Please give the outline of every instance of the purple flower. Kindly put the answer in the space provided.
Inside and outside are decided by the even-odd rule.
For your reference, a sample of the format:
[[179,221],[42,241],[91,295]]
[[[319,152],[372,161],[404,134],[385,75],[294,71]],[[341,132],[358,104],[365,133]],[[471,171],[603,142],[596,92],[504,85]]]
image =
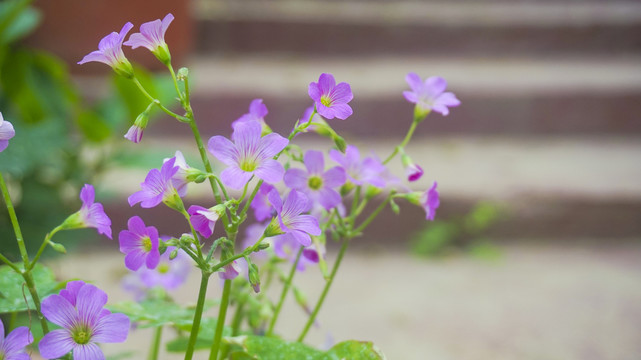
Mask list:
[[431,110],[439,113],[445,116],[449,114],[449,107],[455,107],[461,104],[453,92],[444,92],[447,86],[446,80],[441,77],[436,76],[427,78],[424,83],[417,74],[412,72],[406,76],[406,81],[409,85],[412,91],[404,91],[403,94],[408,102],[415,103],[421,113],[422,117],[426,116]]
[[130,36],[128,41],[123,44],[129,46],[135,49],[142,46],[148,49],[162,62],[168,64],[170,61],[170,55],[169,50],[164,38],[166,32],[170,24],[174,19],[173,15],[169,12],[161,22],[160,18],[150,22],[143,23],[140,27],[140,33],[135,33]]
[[263,183],[259,189],[251,204],[251,208],[253,209],[256,220],[261,222],[272,218],[274,211],[273,207],[269,200],[268,195],[274,188],[273,186],[266,183]]
[[426,213],[426,220],[434,220],[436,210],[440,204],[439,194],[436,189],[437,185],[437,182],[434,182],[431,188],[422,194],[420,202]]
[[201,206],[195,205],[191,205],[188,210],[188,214],[190,215],[190,220],[195,229],[205,238],[209,238],[212,234],[214,230],[216,222],[222,214],[221,211],[225,211],[223,206],[218,205],[208,209]]
[[143,136],[144,130],[145,129],[140,126],[139,125],[134,123],[128,130],[124,137],[125,138],[130,141],[134,143],[139,143]]
[[[277,257],[287,260],[292,263],[295,262],[298,252],[302,245],[290,234],[285,234],[281,235],[273,236],[274,252]],[[299,271],[304,271],[308,265],[316,264],[320,261],[320,257],[325,254],[319,254],[313,243],[312,244],[304,248],[296,268]]]
[[321,232],[317,219],[310,215],[302,215],[302,213],[309,210],[309,201],[305,194],[295,190],[291,190],[289,194],[283,202],[278,192],[274,189],[269,194],[269,199],[276,211],[279,225],[281,231],[291,236],[303,246],[308,246],[312,243],[310,235],[319,236]]
[[174,157],[163,163],[161,169],[152,169],[147,175],[144,182],[141,185],[141,190],[129,196],[128,200],[130,207],[140,202],[142,208],[152,208],[164,201],[170,200],[172,198],[176,191],[174,187],[172,177],[178,172],[179,167],[175,166],[176,158]]
[[242,268],[238,262],[240,259],[239,260],[235,260],[231,263],[223,267],[224,271],[218,272],[218,275],[220,279],[225,280],[231,280],[235,278],[242,272]]
[[77,290],[75,305],[64,296],[55,294],[45,298],[42,302],[42,314],[51,322],[62,327],[46,334],[39,343],[40,355],[46,359],[56,359],[72,351],[74,360],[103,360],[104,355],[96,343],[113,343],[124,342],[127,337],[130,325],[129,319],[126,315],[111,313],[104,308],[108,298],[106,293],[93,285],[83,283]]
[[[178,167],[177,171],[172,177],[172,184],[181,198],[187,195],[187,185],[189,182],[188,178],[190,166],[187,163],[181,151],[177,150],[174,157],[175,161],[174,166]],[[167,158],[163,160],[163,164],[171,160],[173,158]]]
[[125,256],[125,264],[127,268],[133,271],[137,270],[145,263],[147,268],[152,269],[158,265],[160,256],[158,248],[159,245],[158,232],[156,228],[152,226],[146,227],[142,219],[138,216],[134,216],[128,220],[128,230],[124,230],[119,233],[120,250]]
[[126,58],[122,50],[122,43],[128,32],[133,28],[133,23],[127,22],[123,27],[119,33],[113,32],[102,39],[98,46],[99,50],[92,52],[84,57],[78,64],[83,64],[89,62],[100,62],[110,66],[119,74],[130,78],[133,77],[133,69],[130,63]]
[[[187,254],[182,250],[171,247],[167,247],[166,251],[160,257],[159,264],[155,269],[141,268],[138,272],[142,281],[147,288],[151,288],[155,286],[160,286],[167,290],[174,290],[185,282],[191,269],[191,260]],[[177,254],[174,259],[170,259],[170,255],[173,250],[177,250]]]
[[338,187],[344,184],[346,180],[346,174],[344,169],[337,166],[325,171],[323,153],[319,151],[309,150],[304,155],[304,161],[307,171],[300,169],[288,169],[284,176],[284,181],[287,186],[293,189],[301,191],[307,195],[309,199],[316,203],[320,203],[326,210],[330,210],[341,202],[341,196],[334,188]]
[[352,145],[348,145],[344,154],[337,150],[332,149],[329,154],[330,158],[342,166],[345,171],[350,181],[357,185],[370,184],[377,187],[384,187],[386,182],[382,175],[387,170],[378,158],[374,157],[368,157],[361,161],[359,149]]
[[111,220],[105,213],[102,204],[98,203],[94,203],[95,193],[94,187],[89,184],[85,184],[80,193],[80,198],[83,203],[79,212],[82,221],[86,227],[93,227],[97,229],[99,233],[104,235],[112,239]]
[[26,326],[16,328],[8,334],[6,338],[4,336],[4,326],[2,321],[0,318],[0,359],[5,360],[27,360],[31,359],[30,355],[25,351],[25,347],[33,342],[33,337],[30,331]]
[[4,121],[2,114],[0,112],[0,153],[8,147],[8,140],[15,136],[15,131],[12,124],[8,121]]
[[[262,130],[266,130],[268,127],[264,120],[265,116],[268,114],[268,110],[262,99],[254,99],[250,104],[249,108],[249,112],[243,115],[231,124],[233,126],[239,122],[244,122],[255,121],[261,124]],[[270,131],[265,132],[269,133]]]
[[412,159],[402,150],[401,161],[405,168],[405,171],[408,181],[412,182],[416,181],[420,179],[424,173],[423,169],[418,164],[414,163]]
[[233,142],[222,136],[213,136],[208,143],[208,149],[215,157],[228,166],[220,175],[223,183],[233,189],[241,189],[254,175],[268,183],[272,184],[281,181],[284,173],[284,167],[278,162],[272,158],[282,151],[288,145],[288,140],[273,132],[261,138],[261,125],[256,122],[241,122],[235,124],[232,136]]
[[309,86],[308,91],[309,97],[314,101],[318,113],[322,116],[328,119],[338,118],[344,120],[352,114],[353,110],[347,103],[353,99],[353,95],[349,84],[343,82],[336,85],[333,75],[324,73],[320,75],[318,83],[312,82]]

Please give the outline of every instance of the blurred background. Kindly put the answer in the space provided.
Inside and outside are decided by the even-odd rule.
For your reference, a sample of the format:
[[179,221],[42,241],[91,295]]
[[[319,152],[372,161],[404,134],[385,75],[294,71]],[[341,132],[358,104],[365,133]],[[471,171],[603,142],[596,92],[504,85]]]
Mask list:
[[[75,65],[87,53],[94,50],[100,38],[131,20],[136,25],[173,13],[176,18],[166,34],[175,67],[188,66],[193,80],[193,105],[203,136],[230,135],[230,123],[247,111],[251,99],[262,98],[269,109],[266,120],[275,131],[287,133],[309,104],[307,85],[325,71],[352,85],[354,116],[330,123],[346,140],[383,157],[402,139],[411,121],[413,107],[402,98],[407,72],[415,71],[422,77],[441,75],[463,103],[446,117],[433,113],[419,127],[407,153],[427,171],[411,188],[422,191],[438,180],[442,200],[435,222],[426,223],[421,209],[403,205],[400,217],[388,210],[352,246],[308,342],[315,345],[352,338],[373,341],[392,359],[585,359],[641,359],[641,91],[641,5],[638,1],[560,0],[393,1],[373,0],[156,0],[94,0],[18,1],[0,2],[0,108],[18,134],[0,160],[0,169],[8,174],[26,236],[36,248],[44,235],[78,206],[77,189],[87,181],[95,184],[113,222],[115,238],[130,216],[159,217],[154,223],[162,232],[175,234],[185,230],[171,210],[130,208],[125,201],[151,169],[180,149],[195,166],[200,163],[188,128],[160,114],[151,122],[140,145],[121,138],[147,103],[128,82],[114,77],[104,64]],[[116,241],[96,239],[92,231],[65,232],[64,244],[78,244],[72,255],[48,260],[59,276],[96,280],[116,300],[129,298],[118,286],[123,272]],[[139,71],[143,81],[161,100],[172,101],[171,82],[150,52],[125,50],[128,57],[151,72]],[[292,301],[277,329],[286,337],[295,338],[306,319]],[[312,270],[297,278],[310,299],[316,299],[322,287],[320,274]],[[15,254],[8,217],[0,210],[1,251]],[[205,187],[191,186],[188,203],[212,201]],[[195,278],[176,297],[186,303],[195,301],[197,282]],[[330,146],[325,140],[311,136],[296,138],[303,148]],[[136,340],[110,351],[137,351]],[[399,160],[389,166],[400,177],[404,172]],[[335,256],[336,244],[328,244],[330,264]]]

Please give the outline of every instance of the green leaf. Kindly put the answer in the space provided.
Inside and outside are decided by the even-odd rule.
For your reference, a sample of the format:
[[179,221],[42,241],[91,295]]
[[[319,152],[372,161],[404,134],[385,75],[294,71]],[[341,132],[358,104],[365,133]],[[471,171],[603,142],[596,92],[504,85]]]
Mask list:
[[0,3],[0,44],[7,44],[19,39],[29,34],[40,23],[41,15],[36,9],[27,6],[29,2],[24,0],[20,1],[5,1]]
[[320,360],[323,353],[302,343],[294,342],[287,342],[281,339],[270,337],[247,335],[223,339],[235,347],[241,347],[233,353],[232,359],[248,359],[271,360]]
[[[194,349],[197,350],[201,350],[210,349],[215,334],[215,330],[217,322],[215,318],[203,318],[201,321],[200,328]],[[188,336],[181,336],[167,343],[167,351],[172,352],[184,353],[187,349],[189,338]],[[191,320],[189,324],[185,324],[177,326],[180,329],[188,333],[191,331]],[[223,336],[227,336],[231,335],[231,328],[225,326],[223,329]]]
[[[23,278],[8,266],[0,266],[0,313],[6,313],[26,311],[28,309],[36,309],[26,286]],[[41,264],[37,264],[31,272],[39,296],[42,300],[48,295],[54,292],[58,289],[59,284],[55,279],[53,272]],[[15,264],[20,267],[22,264]],[[26,297],[27,303],[24,302]]]
[[382,352],[371,342],[348,340],[340,343],[331,348],[321,359],[324,360],[340,360],[344,359],[357,360],[385,360],[386,358]]

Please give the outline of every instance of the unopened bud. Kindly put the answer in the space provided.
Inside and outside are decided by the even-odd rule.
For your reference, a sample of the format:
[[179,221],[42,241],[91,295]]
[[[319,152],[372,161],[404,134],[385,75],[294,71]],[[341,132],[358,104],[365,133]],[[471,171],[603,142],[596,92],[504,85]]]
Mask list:
[[201,183],[205,181],[208,177],[207,173],[195,168],[190,167],[186,169],[186,180],[189,182]]
[[178,254],[178,250],[176,249],[172,251],[169,256],[169,259],[172,260],[176,258]]
[[400,208],[397,203],[393,200],[390,200],[390,206],[393,212],[398,215],[400,212]]
[[266,242],[262,243],[260,243],[255,251],[256,252],[268,249],[271,246],[270,243]]
[[355,186],[353,183],[348,181],[348,182],[345,183],[340,189],[341,196],[345,196],[348,195]]
[[65,254],[66,252],[66,248],[61,244],[49,241],[49,243],[55,251]]
[[334,142],[337,148],[343,153],[345,153],[346,149],[346,145],[347,147],[345,140],[340,136],[336,134],[334,134],[333,137]]
[[177,79],[181,81],[183,81],[188,77],[189,73],[189,72],[188,68],[184,67],[182,67],[178,70],[177,75]]
[[296,287],[293,287],[293,290],[296,301],[301,307],[306,308],[307,308],[308,305],[306,296],[305,295],[301,290]]
[[374,186],[372,186],[371,185],[367,187],[365,194],[365,196],[368,200],[373,198],[378,195],[382,192],[382,189]]
[[253,288],[255,293],[261,292],[260,291],[260,280],[258,267],[255,264],[251,263],[248,268],[249,268],[249,281]]

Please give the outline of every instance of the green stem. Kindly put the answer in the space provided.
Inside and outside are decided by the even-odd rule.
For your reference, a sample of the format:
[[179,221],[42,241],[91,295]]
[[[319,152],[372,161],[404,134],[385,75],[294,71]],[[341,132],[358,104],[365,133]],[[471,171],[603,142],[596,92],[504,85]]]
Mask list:
[[28,255],[15,210],[2,173],[0,171],[0,186],[13,228],[18,245],[21,256],[24,264],[25,270],[29,270],[29,259]]
[[48,244],[55,234],[63,228],[60,226],[55,227],[51,232],[46,235],[44,240],[34,258],[31,262],[28,269],[30,270],[34,268],[40,257]]
[[26,283],[29,292],[33,300],[36,307],[37,313],[43,332],[43,334],[47,334],[49,331],[48,324],[41,312],[41,302],[35,286],[35,281],[34,283],[33,277],[31,273],[27,271],[21,274]]
[[164,106],[159,100],[155,98],[150,94],[147,91],[135,76],[132,80],[143,94],[149,100],[157,106],[164,112],[170,116],[175,118],[183,122],[187,122],[190,120],[183,116],[177,114],[173,112]]
[[401,144],[396,147],[395,148],[393,152],[384,160],[383,164],[387,164],[390,160],[392,160],[397,153],[398,153],[400,148],[404,148],[409,142],[417,126],[418,122],[419,121],[413,121],[404,139],[401,143]]
[[3,262],[17,273],[19,274],[23,271],[21,269],[14,264],[7,258],[1,254],[0,255],[0,260]]
[[276,308],[268,329],[266,336],[271,336],[277,320],[292,282],[294,276],[296,272],[297,267],[304,248],[301,246],[299,250],[296,258],[293,264],[287,279],[284,285],[283,289],[281,293],[280,299]]
[[322,293],[317,303],[304,328],[297,340],[298,342],[302,342],[306,336],[310,328],[314,322],[320,309],[321,308],[334,279],[348,246],[350,239],[344,239],[342,243],[341,247],[336,260],[332,269],[329,279],[326,283]]
[[217,360],[221,342],[227,310],[228,308],[231,289],[231,280],[225,280],[224,284],[222,297],[218,315],[215,334],[210,353],[209,360]]
[[235,336],[239,334],[240,328],[242,321],[244,313],[243,311],[244,309],[245,301],[239,301],[236,307],[236,309],[234,317],[232,321],[232,336]]
[[377,208],[375,211],[370,214],[370,215],[359,227],[355,229],[353,233],[357,234],[364,230],[379,214],[385,207],[394,194],[393,190],[386,198]]
[[157,360],[158,358],[161,340],[163,327],[162,326],[158,326],[155,330],[153,340],[148,359],[151,360]]
[[185,360],[191,360],[193,356],[195,346],[200,326],[205,300],[209,278],[212,274],[208,272],[202,271],[201,281],[198,298],[191,331],[187,348],[185,355]]
[[176,75],[172,66],[171,63],[169,63],[167,64],[168,70],[169,70],[172,77],[173,82],[178,96],[181,103],[182,104],[184,104],[184,98],[182,92],[180,91]]

